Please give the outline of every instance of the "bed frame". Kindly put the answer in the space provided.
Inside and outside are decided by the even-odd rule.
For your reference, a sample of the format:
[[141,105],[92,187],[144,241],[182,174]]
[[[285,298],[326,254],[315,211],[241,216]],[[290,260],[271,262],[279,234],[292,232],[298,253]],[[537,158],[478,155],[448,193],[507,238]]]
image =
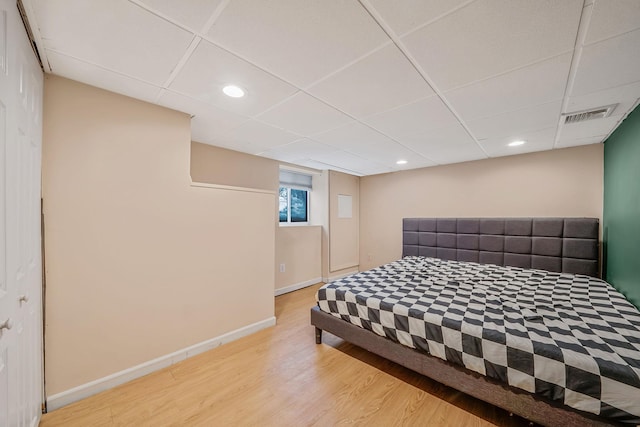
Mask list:
[[[403,256],[417,255],[464,261],[469,261],[599,276],[599,219],[590,218],[404,218],[403,223]],[[326,331],[371,352],[460,391],[542,425],[555,426],[600,426],[623,425],[586,413],[483,376],[467,369],[394,342],[322,311],[316,306],[311,309],[311,323],[315,328],[317,345],[322,343],[322,331]]]

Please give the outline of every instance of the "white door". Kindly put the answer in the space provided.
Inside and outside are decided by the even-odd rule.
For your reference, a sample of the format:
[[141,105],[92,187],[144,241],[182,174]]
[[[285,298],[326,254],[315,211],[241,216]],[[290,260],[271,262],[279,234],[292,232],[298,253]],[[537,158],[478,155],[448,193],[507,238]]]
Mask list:
[[0,426],[36,426],[40,420],[43,397],[42,342],[42,296],[40,196],[43,75],[30,45],[14,0],[0,0]]

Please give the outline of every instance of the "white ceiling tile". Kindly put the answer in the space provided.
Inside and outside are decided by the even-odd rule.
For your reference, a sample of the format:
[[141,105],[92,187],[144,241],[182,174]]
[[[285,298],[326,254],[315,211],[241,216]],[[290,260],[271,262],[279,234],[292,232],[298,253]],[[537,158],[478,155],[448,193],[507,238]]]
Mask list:
[[395,45],[391,44],[377,51],[330,77],[309,88],[308,92],[349,114],[357,118],[363,117],[391,109],[431,95],[433,91],[411,64]]
[[100,88],[150,102],[155,102],[157,96],[160,92],[161,88],[150,84],[79,60],[74,58],[51,51],[46,51],[47,57],[54,74],[58,75]]
[[640,81],[638,82],[590,93],[586,95],[569,97],[569,101],[566,113],[587,110],[614,104],[619,104],[613,111],[614,115],[623,114],[633,108],[640,97]]
[[296,160],[295,164],[312,168],[320,170],[326,170],[330,166],[325,163],[324,163],[310,159],[304,159],[300,160]]
[[425,133],[405,136],[399,139],[399,142],[413,150],[429,158],[427,153],[431,150],[438,147],[444,147],[454,145],[467,145],[476,144],[474,140],[460,124],[456,124],[451,126],[431,130]]
[[446,127],[458,123],[457,119],[437,96],[433,96],[428,98],[388,111],[368,117],[362,120],[379,131],[393,138],[400,138],[407,136],[418,134],[423,134],[434,129]]
[[640,81],[640,55],[638,54],[640,45],[640,29],[632,32],[584,47],[581,56],[572,91],[570,95],[575,96],[586,94],[635,82]]
[[[229,123],[226,129],[228,131],[245,121],[249,120],[249,117],[240,115],[229,111],[224,110],[196,99],[165,89],[162,93],[158,100],[158,104],[162,105],[166,107],[186,113],[196,117],[200,115],[220,115],[224,121],[228,121]],[[222,126],[222,123],[214,122],[214,127]]]
[[584,138],[570,139],[561,139],[556,143],[556,148],[562,148],[600,143],[604,142],[606,135],[599,135],[601,136],[596,136]]
[[630,31],[640,28],[640,1],[636,0],[597,0],[594,4],[591,18],[585,40],[585,44],[589,44],[595,42]]
[[222,3],[222,0],[183,0],[179,1],[171,0],[138,0],[148,7],[189,28],[196,32],[200,32],[205,24],[219,5]]
[[562,124],[559,131],[559,139],[564,141],[606,135],[618,126],[619,122],[623,119],[624,115],[621,114],[600,119],[589,120],[581,122],[566,124]]
[[396,167],[392,168],[382,165],[384,166],[372,166],[364,171],[367,176],[370,175],[375,175],[380,174],[389,173],[397,171],[402,169],[394,168]]
[[272,148],[277,146],[286,144],[295,140],[300,139],[300,136],[291,133],[254,120],[249,120],[219,138],[216,139],[215,144],[227,147],[237,145],[239,151],[243,151],[255,154]]
[[332,165],[322,162],[310,159],[305,159],[301,160],[297,160],[291,163],[302,166],[319,170],[332,170],[358,176],[362,176],[364,174],[354,171],[345,169]]
[[436,164],[441,164],[452,163],[458,161],[465,161],[474,160],[487,157],[477,144],[460,124],[457,124],[447,127],[436,129],[420,134],[403,137],[400,142]]
[[217,139],[230,132],[249,119],[248,118],[216,107],[198,100],[193,99],[180,94],[165,90],[158,101],[159,104],[169,108],[184,112],[193,116],[191,122],[192,140],[200,142],[208,143]]
[[455,110],[465,121],[498,114],[562,99],[564,93],[572,58],[572,54],[565,54],[521,69],[447,92],[443,95]]
[[556,126],[544,129],[527,132],[522,132],[518,134],[518,138],[527,142],[523,145],[512,147],[508,146],[509,142],[513,142],[514,138],[507,136],[494,137],[485,140],[480,143],[486,152],[492,157],[506,156],[510,155],[547,150],[551,150],[554,146],[556,131]]
[[280,151],[274,149],[270,149],[256,154],[257,155],[275,160],[289,163],[294,162],[298,160],[302,160],[301,157]]
[[[222,137],[232,129],[231,123],[236,123],[231,121],[230,122],[223,120],[224,114],[201,114],[191,119],[191,137],[193,141],[207,143],[211,143]],[[216,123],[220,125],[217,128],[215,125]],[[240,123],[235,125],[236,126],[240,126]]]
[[[357,122],[354,122],[350,124],[315,136],[314,139],[338,148],[355,155],[362,159],[366,159],[384,166],[391,167],[395,166],[395,161],[403,159],[415,159],[422,162],[427,162],[431,159],[424,159],[414,151],[362,124]],[[359,171],[365,171],[361,166]]]
[[416,169],[437,166],[438,163],[431,161],[425,160],[427,161],[417,161],[417,159],[410,159],[407,164],[401,165],[395,165],[394,171],[399,171]]
[[299,86],[304,87],[345,65],[388,41],[388,37],[358,2],[342,0],[307,1],[289,0],[256,1],[252,0],[235,0],[227,6],[210,31],[208,36],[212,41]]
[[385,143],[391,140],[387,137],[364,125],[355,121],[346,125],[314,136],[313,139],[320,142],[342,149],[350,149],[377,143]]
[[491,76],[572,50],[574,46],[583,0],[568,0],[548,2],[525,0],[479,0],[441,19],[402,38],[411,53],[441,90],[446,90]]
[[360,157],[371,160],[383,165],[391,167],[395,167],[398,160],[411,160],[422,163],[430,161],[415,152],[391,140],[390,141],[365,144],[351,147],[345,150]]
[[193,39],[192,34],[148,12],[127,0],[96,1],[74,0],[38,0],[33,2],[38,25],[45,47],[145,81],[157,85],[163,85]]
[[[296,92],[296,88],[243,60],[206,41],[202,40],[171,85],[170,89],[211,104],[223,109],[247,116],[252,116],[261,112],[292,95]],[[231,98],[223,94],[222,88],[230,83],[242,87],[247,92],[243,98]]]
[[561,101],[557,101],[529,108],[522,109],[488,117],[467,121],[466,123],[474,136],[481,142],[486,139],[501,137],[512,138],[515,140],[524,138],[521,136],[529,132],[554,127],[556,127],[560,119]]
[[397,35],[402,35],[417,27],[433,20],[447,13],[470,0],[404,0],[400,3],[387,0],[370,0],[370,2],[379,13],[385,21]]
[[377,169],[380,165],[345,151],[338,151],[334,153],[316,156],[313,160],[343,169],[349,171],[355,172],[359,174],[365,175],[367,170],[374,167]]
[[257,118],[262,121],[277,127],[285,128],[301,135],[308,136],[340,126],[352,120],[350,117],[303,92],[298,92],[293,96],[264,113],[260,114]]
[[432,160],[438,164],[447,164],[484,159],[488,157],[476,143],[465,143],[463,144],[453,144],[449,146],[442,146],[430,149],[424,154],[429,156]]
[[[43,57],[59,75],[194,115],[191,126],[193,140],[311,167],[365,175],[549,149],[563,147],[601,142],[640,99],[640,0],[595,0],[593,11],[565,112],[577,111],[619,103],[611,118],[558,127],[564,92],[584,0],[541,1],[521,0],[407,0],[402,2],[333,0],[302,2],[295,0],[187,0],[180,2],[168,0],[29,0],[36,14],[31,26],[41,33]],[[401,38],[403,46],[438,88],[439,98],[361,4],[373,9],[372,14]],[[222,86],[232,83],[245,87],[248,96],[239,100],[222,95]],[[217,13],[221,13],[203,42],[185,27],[198,33]],[[509,148],[505,144],[517,138],[529,141],[523,147]],[[469,134],[442,101],[449,103],[473,135]],[[175,69],[177,73],[169,88],[161,88]],[[394,164],[400,157],[410,161],[406,166]]]
[[340,150],[337,148],[311,140],[311,139],[304,138],[285,145],[278,146],[273,149],[298,158],[313,158],[320,155],[329,154]]

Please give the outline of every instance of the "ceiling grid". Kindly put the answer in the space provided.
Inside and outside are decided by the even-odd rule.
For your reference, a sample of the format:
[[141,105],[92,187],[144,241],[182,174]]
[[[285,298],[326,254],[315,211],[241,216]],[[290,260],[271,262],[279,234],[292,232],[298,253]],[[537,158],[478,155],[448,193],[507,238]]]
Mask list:
[[[602,142],[637,104],[640,94],[640,1],[570,0],[557,1],[503,0],[407,0],[399,4],[385,0],[331,0],[304,2],[297,0],[94,0],[22,0],[46,71],[192,115],[192,140],[310,167],[327,168],[366,175]],[[617,104],[610,117],[571,124],[561,123],[562,114]],[[232,83],[246,91],[245,98],[231,99],[222,94],[221,88]],[[526,144],[510,147],[513,140],[525,140]]]

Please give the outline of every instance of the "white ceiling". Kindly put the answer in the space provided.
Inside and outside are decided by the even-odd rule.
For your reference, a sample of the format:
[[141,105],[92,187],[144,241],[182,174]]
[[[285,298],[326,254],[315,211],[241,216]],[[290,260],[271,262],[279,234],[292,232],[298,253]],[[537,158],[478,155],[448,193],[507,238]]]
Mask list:
[[[192,140],[306,166],[364,175],[602,142],[635,106],[640,95],[640,0],[630,0],[345,0],[23,0],[47,72],[192,114]],[[609,118],[564,125],[560,114],[619,103]],[[227,84],[240,85],[248,94],[239,100],[227,97],[220,90]],[[528,144],[508,148],[509,141],[524,139]],[[405,166],[395,164],[400,158],[409,161]]]

